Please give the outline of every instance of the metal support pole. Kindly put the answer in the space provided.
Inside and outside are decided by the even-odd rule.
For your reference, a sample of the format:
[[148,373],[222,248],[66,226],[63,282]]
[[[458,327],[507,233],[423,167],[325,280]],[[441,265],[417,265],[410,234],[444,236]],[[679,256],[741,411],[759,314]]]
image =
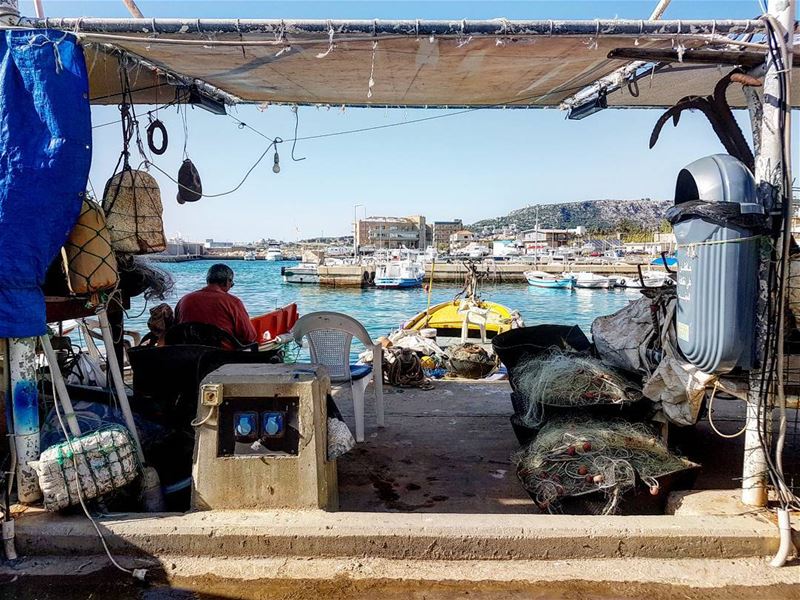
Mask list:
[[124,5],[125,5],[132,17],[137,18],[143,18],[143,15],[136,4],[134,0],[122,0]]
[[354,258],[358,259],[358,229],[357,208],[365,206],[362,204],[355,204],[354,207],[354,238],[353,242]]
[[[648,64],[646,61],[634,61],[616,70],[612,73],[600,79],[589,87],[582,90],[570,97],[564,100],[561,105],[564,110],[582,102],[598,93],[601,89],[609,91],[620,88],[628,78],[635,74],[638,70]],[[660,20],[669,5],[671,0],[660,0],[652,12],[649,19],[651,21],[655,21]]]
[[66,420],[71,433],[75,437],[79,437],[81,433],[70,397],[64,380],[59,368],[56,355],[51,343],[49,336],[46,334],[40,337],[40,339],[51,374],[51,378],[55,387],[56,395],[54,402],[61,402],[65,415]]
[[17,456],[17,488],[19,501],[23,503],[33,503],[41,498],[37,475],[27,463],[38,459],[40,454],[39,435],[38,390],[35,377],[36,365],[35,338],[13,338],[8,340],[8,348],[14,438]]
[[96,312],[100,323],[106,354],[108,373],[115,391],[118,403],[127,427],[135,443],[137,452],[140,462],[144,464],[145,460],[137,430],[125,388],[119,363],[116,356],[111,328],[105,308],[101,308]]
[[[770,367],[764,363],[766,352],[765,344],[767,325],[765,319],[767,306],[773,301],[768,292],[769,265],[770,255],[765,249],[761,254],[759,274],[757,317],[757,351],[759,355],[760,369],[755,369],[751,372],[746,417],[744,459],[742,483],[742,503],[753,506],[765,506],[767,502],[767,458],[761,432],[764,426],[771,426],[771,410],[769,406],[761,408],[761,402],[770,403],[770,398],[760,398],[761,369]],[[755,174],[760,202],[770,212],[780,208],[774,204],[787,190],[783,190],[783,169],[790,167],[784,163],[781,134],[778,126],[781,113],[781,102],[790,105],[790,97],[781,97],[777,66],[768,53],[765,74],[760,128],[755,126],[753,130],[760,133],[760,140],[755,144],[757,151],[755,166]],[[769,0],[768,13],[777,19],[789,34],[788,42],[791,48],[794,26],[795,0]],[[782,369],[784,365],[778,364],[776,368]],[[765,417],[770,423],[762,423]]]

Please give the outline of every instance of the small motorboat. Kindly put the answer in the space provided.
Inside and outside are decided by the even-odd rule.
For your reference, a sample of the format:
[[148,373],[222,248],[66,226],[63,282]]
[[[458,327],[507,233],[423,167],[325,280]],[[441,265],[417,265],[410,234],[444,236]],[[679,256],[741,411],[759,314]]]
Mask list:
[[253,251],[249,251],[244,254],[243,259],[246,261],[255,261],[257,260],[257,256],[255,252]]
[[533,286],[547,288],[566,288],[571,289],[575,281],[573,276],[566,274],[559,275],[540,271],[528,271],[523,274],[530,285]]
[[663,271],[646,271],[642,273],[641,281],[638,276],[629,276],[622,279],[624,287],[633,289],[652,288],[662,287],[666,285],[671,285],[673,281],[669,274]]
[[588,272],[579,272],[577,273],[564,273],[565,277],[570,276],[574,277],[574,288],[595,289],[607,289],[614,286],[612,278],[594,273]]
[[311,262],[302,262],[297,265],[288,267],[281,267],[281,273],[284,283],[301,284],[319,284],[318,264]]
[[445,339],[458,340],[466,342],[468,338],[483,338],[490,339],[499,334],[525,325],[518,312],[498,303],[480,299],[478,292],[478,283],[479,277],[476,265],[465,261],[467,272],[465,287],[452,300],[436,304],[417,314],[404,324],[403,329],[417,331],[432,329],[436,331],[436,338],[440,346],[445,347]]
[[396,289],[421,287],[425,274],[425,268],[415,261],[401,260],[403,261],[391,261],[377,265],[374,283],[377,288],[389,288]]

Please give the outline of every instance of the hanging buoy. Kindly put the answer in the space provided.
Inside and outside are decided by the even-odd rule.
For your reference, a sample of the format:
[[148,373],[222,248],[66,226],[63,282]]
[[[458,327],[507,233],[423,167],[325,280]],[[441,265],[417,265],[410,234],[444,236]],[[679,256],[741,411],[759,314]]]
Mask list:
[[[149,124],[147,130],[147,139],[149,148],[155,155],[163,155],[168,146],[168,136],[166,128],[160,120],[156,119]],[[161,135],[161,142],[160,146],[156,146],[155,141],[155,132],[158,131]]]
[[199,173],[190,159],[186,158],[183,162],[178,173],[178,181],[179,185],[178,189],[177,200],[180,204],[187,202],[195,202],[202,197],[202,185]]

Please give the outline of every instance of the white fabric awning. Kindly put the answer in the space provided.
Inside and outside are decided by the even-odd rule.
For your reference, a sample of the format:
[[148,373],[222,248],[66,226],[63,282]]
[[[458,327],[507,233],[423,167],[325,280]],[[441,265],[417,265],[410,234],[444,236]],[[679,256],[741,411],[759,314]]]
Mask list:
[[[607,58],[611,51],[621,48],[660,49],[689,48],[723,48],[727,40],[722,35],[758,34],[761,24],[755,21],[557,21],[403,22],[277,21],[145,19],[52,19],[28,21],[29,25],[74,31],[82,38],[90,71],[92,101],[96,104],[119,104],[121,88],[120,65],[125,66],[136,103],[165,103],[175,97],[174,84],[201,83],[228,102],[317,104],[322,105],[431,107],[488,106],[553,107],[629,61]],[[686,94],[709,95],[715,84],[732,66],[673,64],[660,66],[639,82],[637,96],[624,89],[609,93],[609,107],[669,107]],[[746,106],[739,86],[732,86],[729,99],[733,107]],[[800,72],[793,78],[795,103],[800,100]]]

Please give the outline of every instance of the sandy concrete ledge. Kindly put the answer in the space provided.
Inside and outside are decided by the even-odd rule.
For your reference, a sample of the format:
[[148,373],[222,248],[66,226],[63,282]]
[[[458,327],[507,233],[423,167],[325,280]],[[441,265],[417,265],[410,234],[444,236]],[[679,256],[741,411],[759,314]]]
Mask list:
[[[774,553],[778,543],[777,528],[763,513],[734,516],[676,516],[620,517],[524,515],[422,514],[386,513],[260,512],[219,511],[181,515],[113,515],[99,520],[112,551],[124,556],[270,557],[367,558],[433,560],[539,560],[621,558],[728,558],[761,557]],[[18,551],[22,555],[94,555],[102,550],[91,524],[84,518],[29,512],[16,521]]]
[[[780,569],[771,568],[763,558],[721,559],[582,559],[539,561],[448,561],[396,560],[376,558],[324,559],[292,558],[241,559],[195,558],[176,556],[165,556],[158,559],[126,559],[123,566],[149,569],[149,579],[170,581],[177,585],[206,578],[244,582],[263,580],[334,580],[338,579],[433,582],[526,582],[531,583],[583,581],[621,583],[664,584],[704,589],[728,586],[762,587],[783,584],[800,585],[800,563],[796,562]],[[108,570],[109,560],[104,555],[78,558],[37,557],[25,559],[12,566],[0,564],[0,577],[87,577]]]

